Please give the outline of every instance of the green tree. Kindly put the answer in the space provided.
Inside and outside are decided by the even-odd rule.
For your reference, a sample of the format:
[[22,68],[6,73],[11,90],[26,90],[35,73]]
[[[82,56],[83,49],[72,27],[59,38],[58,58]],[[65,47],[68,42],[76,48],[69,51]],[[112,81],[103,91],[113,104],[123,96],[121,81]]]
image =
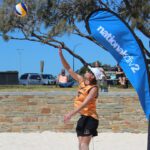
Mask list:
[[[137,29],[143,33],[147,38],[150,38],[150,5],[150,1],[148,0],[122,0],[118,2],[113,0],[108,0],[106,1],[108,9],[110,8],[114,11],[118,13],[121,17],[122,18],[126,21],[133,31],[135,31]],[[143,49],[146,55],[150,58],[150,54],[149,52],[144,46],[140,38],[141,37],[137,37],[139,41],[139,43]],[[150,65],[150,62],[148,62],[149,63]]]
[[[105,8],[113,10],[126,20],[129,25],[133,28],[133,32],[135,28],[136,28],[149,37],[148,22],[149,9],[147,7],[146,3],[149,0],[142,0],[142,4],[140,3],[143,7],[139,9],[133,9],[139,4],[134,2],[139,0],[132,0],[129,2],[126,0],[122,0],[118,3],[113,0],[107,0],[104,2],[100,0],[27,0],[25,1],[28,7],[28,16],[20,18],[14,14],[14,7],[18,0],[6,0],[2,2],[0,9],[0,34],[3,38],[3,39],[7,41],[11,39],[18,40],[25,40],[43,43],[56,48],[60,45],[71,54],[80,59],[83,64],[86,65],[88,64],[79,56],[73,53],[73,51],[62,41],[58,40],[58,38],[65,34],[75,34],[86,39],[91,41],[103,48],[103,46],[98,43],[86,32],[82,30],[78,27],[79,23],[85,24],[85,20],[88,15],[94,10],[98,8]],[[23,34],[20,36],[12,34],[16,32],[19,32]],[[144,47],[141,40],[140,42],[148,56],[149,53]],[[135,16],[137,10],[138,17]],[[139,21],[141,17],[143,20]],[[137,21],[135,24],[133,20]],[[134,17],[136,19],[130,19]],[[138,25],[140,21],[140,26]]]
[[111,71],[112,67],[109,65],[108,64],[104,64],[103,67],[105,71]]
[[122,15],[121,15],[124,19],[128,20],[129,23],[130,21],[130,25],[132,29],[136,29],[135,28],[139,29],[142,33],[148,37],[150,37],[150,27],[149,23],[150,19],[149,21],[150,13],[150,1],[148,0],[124,0],[120,8],[119,9],[119,13],[120,11]]

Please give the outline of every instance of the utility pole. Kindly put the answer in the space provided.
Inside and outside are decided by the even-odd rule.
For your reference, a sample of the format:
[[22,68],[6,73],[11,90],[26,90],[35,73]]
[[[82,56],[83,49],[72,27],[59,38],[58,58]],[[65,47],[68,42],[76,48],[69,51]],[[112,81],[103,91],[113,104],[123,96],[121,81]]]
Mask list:
[[[76,44],[73,48],[73,52],[75,52],[76,48],[80,45],[82,44],[80,43]],[[73,72],[75,69],[75,60],[73,55]]]
[[40,63],[40,71],[42,75],[44,71],[44,60],[41,60]]
[[19,60],[19,73],[21,76],[22,72],[22,53],[23,49],[17,49]]

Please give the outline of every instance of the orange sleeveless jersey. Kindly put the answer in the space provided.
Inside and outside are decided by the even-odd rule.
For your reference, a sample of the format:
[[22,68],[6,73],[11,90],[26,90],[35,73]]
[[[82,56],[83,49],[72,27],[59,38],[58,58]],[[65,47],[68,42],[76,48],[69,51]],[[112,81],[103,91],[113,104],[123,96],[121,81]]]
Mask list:
[[[85,85],[84,82],[81,82],[79,86],[78,93],[78,97],[77,95],[74,101],[74,107],[77,108],[81,105],[88,95],[90,90],[91,89],[97,85]],[[98,116],[96,110],[96,98],[97,97],[93,98],[94,99],[90,101],[80,112],[81,115],[90,116],[98,120]]]

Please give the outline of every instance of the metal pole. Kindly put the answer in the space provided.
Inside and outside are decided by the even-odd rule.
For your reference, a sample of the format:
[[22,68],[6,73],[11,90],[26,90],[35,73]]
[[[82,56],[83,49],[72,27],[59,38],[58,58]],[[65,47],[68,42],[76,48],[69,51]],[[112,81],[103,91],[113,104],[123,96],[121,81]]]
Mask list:
[[19,73],[21,76],[22,72],[22,57],[21,59],[23,49],[17,49],[18,54],[19,58]]
[[148,133],[147,146],[147,150],[150,150],[150,117],[149,115],[148,126]]
[[[73,48],[73,52],[75,52],[75,49],[80,45],[82,44],[80,43],[76,44]],[[75,60],[73,55],[73,72],[75,69]]]
[[[74,65],[75,61],[74,63],[74,55],[73,58],[73,72],[75,70]],[[74,52],[74,51],[73,50],[73,52]]]

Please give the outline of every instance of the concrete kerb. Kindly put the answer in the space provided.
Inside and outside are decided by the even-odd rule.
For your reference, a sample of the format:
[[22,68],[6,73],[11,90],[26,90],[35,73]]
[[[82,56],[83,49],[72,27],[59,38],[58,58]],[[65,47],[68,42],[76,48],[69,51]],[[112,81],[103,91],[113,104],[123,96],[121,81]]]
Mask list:
[[[73,91],[55,91],[45,92],[37,91],[35,92],[0,92],[0,96],[6,95],[15,96],[23,96],[30,95],[41,96],[45,96],[43,95],[47,96],[56,95],[56,96],[63,95],[73,95],[73,96],[77,94],[77,92]],[[100,96],[129,96],[133,97],[131,96],[135,96],[137,95],[136,92],[100,92]]]

